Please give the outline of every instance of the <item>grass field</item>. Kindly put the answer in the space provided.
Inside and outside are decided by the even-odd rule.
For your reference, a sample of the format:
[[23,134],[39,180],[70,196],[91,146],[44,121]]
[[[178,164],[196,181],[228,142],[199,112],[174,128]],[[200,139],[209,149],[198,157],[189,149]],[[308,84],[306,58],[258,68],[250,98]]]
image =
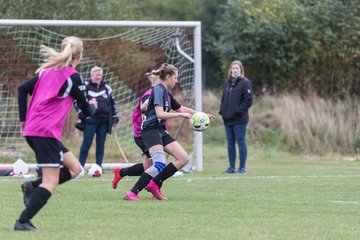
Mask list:
[[169,179],[163,186],[163,192],[169,197],[168,201],[154,201],[146,191],[140,193],[141,200],[137,202],[122,201],[123,194],[130,189],[138,178],[132,177],[126,178],[120,182],[117,191],[111,188],[112,171],[108,171],[100,178],[92,178],[85,176],[79,180],[72,181],[59,187],[46,206],[32,221],[39,230],[34,233],[13,231],[13,223],[23,208],[22,195],[20,188],[21,180],[13,180],[9,178],[0,178],[1,195],[0,200],[0,239],[134,239],[264,239],[360,239],[360,196],[359,192],[360,172],[360,161],[346,161],[339,159],[319,158],[293,156],[283,152],[272,149],[249,148],[248,171],[247,175],[227,174],[220,173],[227,167],[226,153],[224,146],[204,145],[205,157],[204,172],[187,174]]

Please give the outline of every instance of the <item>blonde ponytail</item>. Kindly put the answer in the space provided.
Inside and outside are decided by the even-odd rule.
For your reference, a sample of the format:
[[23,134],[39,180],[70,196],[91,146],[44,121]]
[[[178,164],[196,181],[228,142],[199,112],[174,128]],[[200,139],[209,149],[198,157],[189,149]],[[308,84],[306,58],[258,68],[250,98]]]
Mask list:
[[82,40],[76,37],[67,37],[62,41],[61,48],[61,52],[58,52],[52,48],[42,45],[40,47],[40,55],[44,62],[40,66],[35,73],[39,73],[41,70],[52,67],[56,66],[57,67],[65,67],[71,65],[76,59],[81,60],[80,56],[83,50],[83,44]]

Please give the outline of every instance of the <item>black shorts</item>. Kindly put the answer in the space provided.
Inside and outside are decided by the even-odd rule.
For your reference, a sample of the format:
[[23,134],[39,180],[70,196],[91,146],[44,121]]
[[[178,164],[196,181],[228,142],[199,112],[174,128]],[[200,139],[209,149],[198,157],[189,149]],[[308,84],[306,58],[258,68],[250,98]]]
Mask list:
[[30,147],[34,150],[36,159],[37,162],[39,167],[53,167],[58,168],[63,167],[63,154],[69,151],[61,142],[54,138],[39,137],[31,136],[26,136],[25,138]]
[[141,137],[134,137],[134,140],[137,146],[142,150],[142,154],[144,154],[149,158],[151,158],[151,155],[150,155],[148,150],[145,145]]
[[161,145],[164,147],[171,143],[172,142],[176,141],[168,132],[163,129],[157,128],[153,129],[146,130],[141,132],[141,136],[144,143],[147,149],[147,150],[153,146],[156,145]]

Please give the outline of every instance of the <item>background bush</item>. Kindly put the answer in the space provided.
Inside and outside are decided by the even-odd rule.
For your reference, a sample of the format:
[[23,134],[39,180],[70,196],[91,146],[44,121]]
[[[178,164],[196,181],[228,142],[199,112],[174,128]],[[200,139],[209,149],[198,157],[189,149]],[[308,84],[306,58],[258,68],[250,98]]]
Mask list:
[[264,86],[269,86],[274,91],[297,91],[303,94],[313,91],[322,96],[333,96],[360,95],[360,72],[359,63],[360,47],[359,43],[360,33],[360,5],[358,1],[323,0],[315,1],[284,0],[264,1],[251,1],[233,0],[223,7],[224,13],[217,22],[218,38],[213,40],[213,47],[220,57],[224,72],[228,69],[229,63],[235,59],[240,59],[244,63],[247,74],[253,81],[255,90],[260,92]]

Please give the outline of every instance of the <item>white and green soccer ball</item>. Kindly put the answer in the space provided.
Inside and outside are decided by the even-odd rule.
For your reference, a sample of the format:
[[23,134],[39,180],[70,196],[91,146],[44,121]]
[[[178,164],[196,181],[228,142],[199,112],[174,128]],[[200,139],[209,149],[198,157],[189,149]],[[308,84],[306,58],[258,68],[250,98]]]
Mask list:
[[193,115],[190,119],[190,124],[191,128],[195,131],[203,131],[207,129],[210,125],[210,120],[207,114],[202,112],[197,112],[193,114]]

